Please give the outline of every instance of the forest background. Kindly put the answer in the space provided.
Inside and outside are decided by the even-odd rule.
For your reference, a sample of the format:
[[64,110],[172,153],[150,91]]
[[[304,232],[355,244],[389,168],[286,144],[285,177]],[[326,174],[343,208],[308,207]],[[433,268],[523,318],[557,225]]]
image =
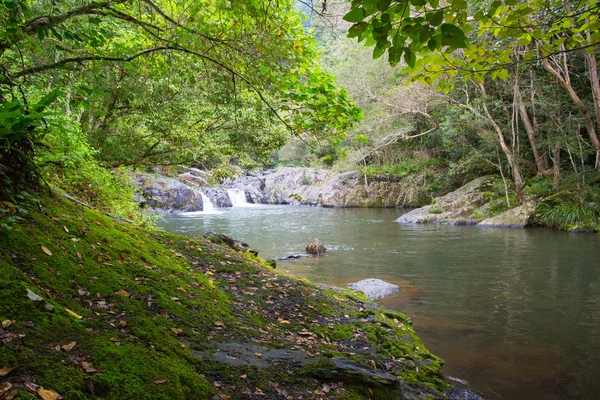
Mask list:
[[2,183],[2,227],[9,228],[26,213],[37,185],[57,188],[101,209],[132,219],[143,220],[134,203],[127,168],[194,166],[211,171],[215,183],[234,174],[238,166],[247,169],[292,165],[342,170],[359,169],[366,176],[384,173],[401,177],[418,174],[432,196],[446,193],[481,175],[498,174],[502,179],[503,210],[533,197],[545,199],[539,212],[546,226],[597,225],[600,194],[598,178],[600,114],[600,86],[597,69],[599,30],[597,1],[510,1],[501,2],[356,0],[350,3],[251,0],[246,2],[208,1],[0,1],[0,179]]

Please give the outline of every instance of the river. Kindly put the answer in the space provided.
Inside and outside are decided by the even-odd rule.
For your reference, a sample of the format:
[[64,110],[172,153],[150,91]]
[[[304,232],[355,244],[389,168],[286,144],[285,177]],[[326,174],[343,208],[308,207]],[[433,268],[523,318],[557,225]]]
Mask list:
[[415,329],[430,351],[447,361],[443,370],[444,376],[462,379],[488,399],[598,399],[600,391],[600,236],[592,234],[575,234],[539,229],[496,229],[465,226],[407,225],[393,222],[404,211],[396,209],[339,209],[302,206],[256,206],[217,209],[211,213],[168,214],[160,223],[166,230],[192,235],[213,231],[246,241],[266,259],[304,250],[305,245],[313,238],[319,238],[329,250],[323,257],[277,262],[277,269],[317,282],[341,286],[365,278],[378,278],[400,285],[401,292],[378,302],[386,307],[403,312],[413,319]]

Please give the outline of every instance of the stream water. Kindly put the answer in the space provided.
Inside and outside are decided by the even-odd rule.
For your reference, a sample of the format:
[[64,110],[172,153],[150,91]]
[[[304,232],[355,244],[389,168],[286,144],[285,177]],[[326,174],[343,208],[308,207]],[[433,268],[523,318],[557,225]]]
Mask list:
[[445,360],[444,375],[467,381],[471,387],[489,399],[598,399],[600,391],[600,236],[591,234],[574,234],[538,229],[521,230],[480,228],[461,226],[403,225],[393,221],[404,211],[393,209],[338,209],[301,206],[257,206],[217,209],[212,213],[167,214],[161,224],[167,230],[192,235],[213,231],[246,241],[266,259],[292,252],[302,252],[310,239],[319,238],[329,250],[323,257],[278,262],[277,269],[318,282],[341,286],[365,278],[375,277],[400,285],[401,292],[378,302],[386,307],[400,311],[413,318],[415,328],[429,350]]

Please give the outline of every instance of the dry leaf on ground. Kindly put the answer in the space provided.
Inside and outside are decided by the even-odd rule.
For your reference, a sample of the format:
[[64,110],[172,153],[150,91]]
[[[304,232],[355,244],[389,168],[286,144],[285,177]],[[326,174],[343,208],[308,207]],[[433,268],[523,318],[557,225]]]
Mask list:
[[10,367],[6,366],[1,369],[0,370],[0,377],[4,377],[11,373],[14,369],[18,368],[20,366],[16,365],[18,366]]
[[41,248],[43,251],[45,253],[50,256],[54,255],[53,254],[49,249],[44,246],[41,246]]
[[77,344],[76,341],[74,341],[65,345],[62,345],[61,348],[66,351],[71,351],[76,345]]
[[40,397],[44,400],[58,400],[63,398],[58,393],[53,390],[40,388],[37,392]]

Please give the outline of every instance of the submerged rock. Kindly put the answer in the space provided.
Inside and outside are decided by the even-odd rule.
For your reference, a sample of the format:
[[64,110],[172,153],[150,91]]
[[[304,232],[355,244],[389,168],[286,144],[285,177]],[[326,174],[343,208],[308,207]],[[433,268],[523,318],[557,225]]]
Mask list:
[[308,254],[317,255],[321,255],[325,253],[326,252],[326,248],[321,243],[318,239],[314,239],[307,245],[305,249]]
[[375,300],[383,298],[393,294],[400,290],[399,286],[386,282],[380,279],[373,278],[369,278],[348,285],[347,287],[354,290],[361,292],[368,298],[371,300]]

